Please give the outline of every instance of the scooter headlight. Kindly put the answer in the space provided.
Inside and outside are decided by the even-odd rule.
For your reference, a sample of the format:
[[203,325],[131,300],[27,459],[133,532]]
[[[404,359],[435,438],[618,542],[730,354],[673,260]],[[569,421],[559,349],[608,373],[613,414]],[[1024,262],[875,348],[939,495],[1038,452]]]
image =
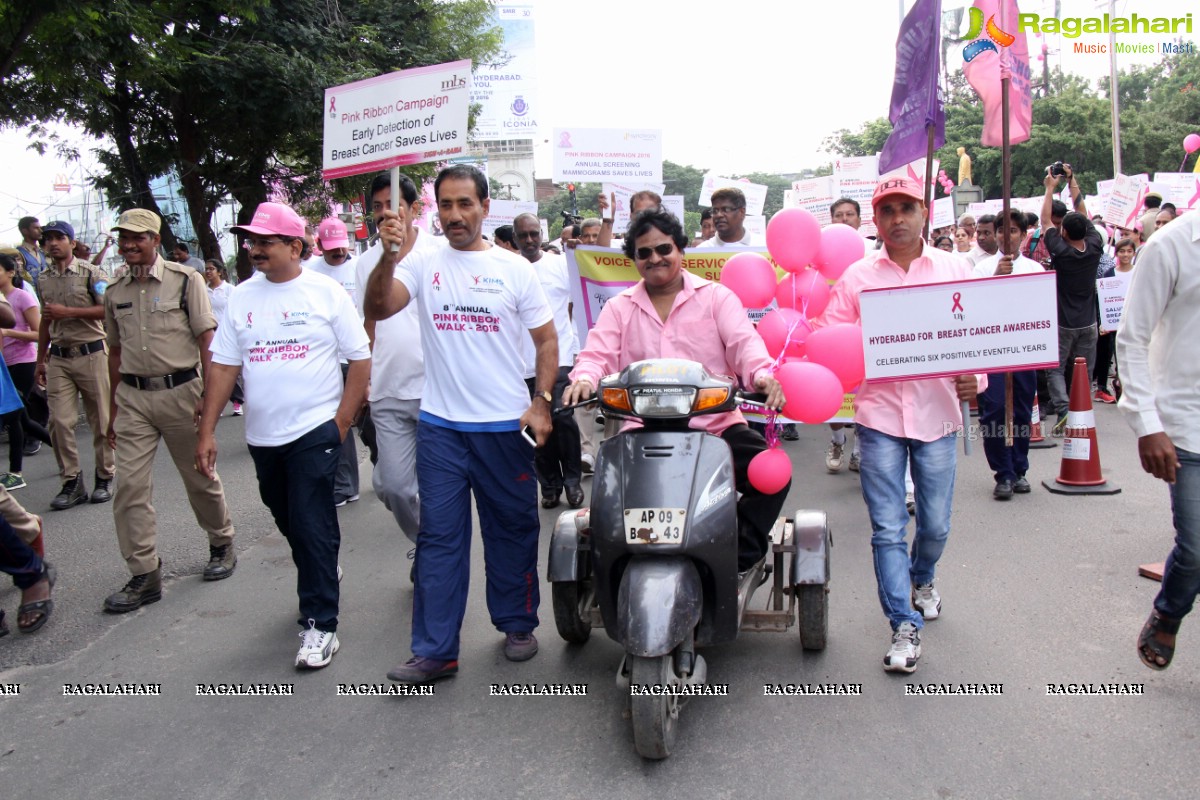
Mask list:
[[683,417],[691,413],[697,391],[695,387],[672,386],[646,386],[630,389],[633,414],[642,417]]

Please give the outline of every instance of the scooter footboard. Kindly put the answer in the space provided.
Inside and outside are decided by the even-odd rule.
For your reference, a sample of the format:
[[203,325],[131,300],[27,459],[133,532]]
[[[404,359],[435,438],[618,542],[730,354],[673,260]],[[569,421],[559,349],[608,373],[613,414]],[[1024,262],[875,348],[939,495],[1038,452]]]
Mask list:
[[829,581],[829,549],[832,541],[826,512],[817,510],[797,510],[793,519],[793,534],[795,546],[792,568],[791,581],[792,585],[807,584],[823,585]]
[[584,542],[584,535],[579,529],[578,516],[588,512],[571,510],[560,514],[557,520],[551,536],[548,561],[548,581],[553,583],[565,581],[574,582],[590,576],[590,571],[582,562],[581,554],[589,551],[590,547]]
[[629,654],[645,657],[655,657],[667,654],[687,638],[688,633],[699,623],[703,600],[700,576],[692,560],[685,557],[656,556],[632,558],[622,576],[618,597],[618,640]]

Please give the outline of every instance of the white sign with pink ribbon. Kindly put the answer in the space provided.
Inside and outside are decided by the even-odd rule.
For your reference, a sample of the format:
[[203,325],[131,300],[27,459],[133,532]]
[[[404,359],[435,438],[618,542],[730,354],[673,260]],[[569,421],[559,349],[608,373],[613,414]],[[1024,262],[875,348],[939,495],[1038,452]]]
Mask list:
[[931,378],[988,372],[1053,368],[1058,366],[1057,308],[1054,272],[1035,273],[952,282],[866,290],[859,294],[867,381],[882,382]]
[[1146,176],[1130,176],[1120,175],[1114,180],[1109,196],[1108,204],[1103,214],[1105,222],[1125,228],[1131,229],[1143,210],[1143,203],[1148,191],[1148,182],[1140,179]]
[[472,65],[470,59],[401,71],[326,89],[324,100],[323,177],[327,180],[429,161],[444,161],[463,154],[466,148]]

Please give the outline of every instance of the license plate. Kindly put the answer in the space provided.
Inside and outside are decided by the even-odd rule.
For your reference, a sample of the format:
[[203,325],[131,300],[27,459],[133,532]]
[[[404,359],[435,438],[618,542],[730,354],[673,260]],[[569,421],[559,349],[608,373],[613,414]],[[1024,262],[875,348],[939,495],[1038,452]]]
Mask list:
[[686,513],[686,509],[678,508],[636,508],[625,510],[625,527],[628,544],[676,544],[681,542]]

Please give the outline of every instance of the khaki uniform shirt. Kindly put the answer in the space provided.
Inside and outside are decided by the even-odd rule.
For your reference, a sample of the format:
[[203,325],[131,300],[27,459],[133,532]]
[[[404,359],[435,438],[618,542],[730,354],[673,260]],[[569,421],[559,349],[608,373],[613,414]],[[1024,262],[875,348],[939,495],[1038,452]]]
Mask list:
[[[102,272],[88,262],[75,258],[65,271],[60,272],[53,262],[49,263],[38,278],[37,291],[42,307],[50,303],[76,308],[85,308],[102,305],[107,279]],[[104,338],[105,332],[103,322],[98,319],[69,318],[49,321],[49,338],[53,344],[64,347],[77,346],[90,343]]]
[[201,359],[196,339],[204,333],[215,329],[217,325],[201,273],[174,262],[167,262],[160,255],[152,267],[148,279],[140,282],[129,273],[108,287],[104,297],[105,311],[104,326],[110,348],[121,347],[120,373],[145,377],[160,377],[199,366]]

